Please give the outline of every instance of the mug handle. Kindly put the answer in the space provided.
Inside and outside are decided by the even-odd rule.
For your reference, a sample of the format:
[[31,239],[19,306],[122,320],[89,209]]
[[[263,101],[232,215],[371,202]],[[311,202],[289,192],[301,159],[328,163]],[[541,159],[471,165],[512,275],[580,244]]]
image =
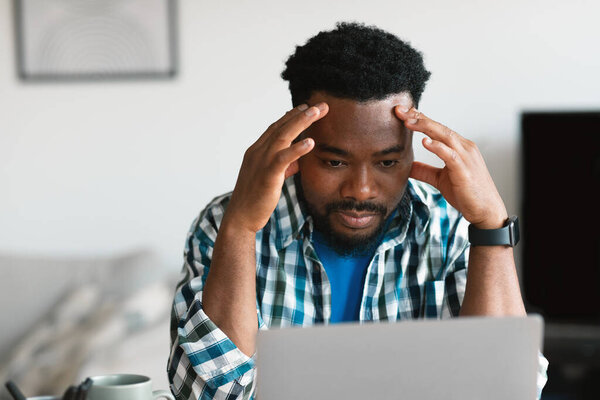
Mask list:
[[156,390],[152,392],[153,398],[155,400],[162,397],[172,400],[176,400],[175,399],[171,392],[166,390]]

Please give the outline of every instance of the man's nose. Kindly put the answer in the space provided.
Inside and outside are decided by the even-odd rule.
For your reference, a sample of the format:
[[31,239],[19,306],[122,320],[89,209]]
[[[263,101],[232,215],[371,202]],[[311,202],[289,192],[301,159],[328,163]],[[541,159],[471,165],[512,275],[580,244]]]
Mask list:
[[341,195],[343,198],[352,199],[358,202],[372,199],[378,197],[378,186],[371,172],[368,167],[362,165],[362,167],[351,170],[342,185],[341,190]]

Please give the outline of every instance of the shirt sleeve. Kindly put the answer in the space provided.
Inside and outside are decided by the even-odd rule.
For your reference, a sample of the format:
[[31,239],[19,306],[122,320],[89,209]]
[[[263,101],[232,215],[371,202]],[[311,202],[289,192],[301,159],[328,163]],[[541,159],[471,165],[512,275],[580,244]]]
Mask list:
[[[441,235],[446,238],[445,244],[444,272],[444,298],[442,304],[441,318],[444,319],[454,317],[458,317],[464,297],[466,286],[470,244],[468,240],[468,222],[456,210],[449,208],[447,212],[448,216],[448,220],[445,224],[447,227],[447,233]],[[440,231],[445,232],[443,226]]]
[[541,352],[538,352],[538,360],[537,383],[537,394],[536,399],[539,400],[541,397],[542,391],[548,379],[547,371],[549,364],[548,360],[545,358]]
[[178,400],[231,399],[252,399],[254,394],[255,358],[246,356],[210,319],[203,310],[202,303],[203,288],[209,269],[218,227],[223,213],[223,207],[209,206],[194,222],[187,236],[182,275],[175,292],[171,318],[171,350],[167,367],[171,390]]
[[[468,222],[460,215],[455,223],[450,225],[451,227],[448,236],[446,273],[444,281],[444,289],[445,297],[442,308],[441,317],[443,318],[458,317],[465,293],[470,245],[468,238]],[[537,399],[539,400],[543,389],[547,381],[547,371],[549,363],[542,353],[538,351],[537,390]]]

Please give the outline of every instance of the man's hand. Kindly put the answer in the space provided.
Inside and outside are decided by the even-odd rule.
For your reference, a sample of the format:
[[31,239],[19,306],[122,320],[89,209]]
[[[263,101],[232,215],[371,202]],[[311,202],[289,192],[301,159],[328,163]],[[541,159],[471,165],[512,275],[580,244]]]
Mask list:
[[279,201],[284,180],[298,171],[297,160],[312,150],[315,142],[311,139],[306,139],[293,143],[298,136],[313,123],[328,113],[328,104],[321,103],[309,108],[307,105],[301,105],[289,111],[280,119],[269,127],[259,139],[246,151],[235,188],[225,213],[216,239],[211,262],[202,297],[203,307],[207,315],[233,342],[246,355],[251,357],[255,350],[256,333],[258,328],[256,306],[256,232],[265,226]]
[[234,190],[224,218],[240,229],[255,233],[265,226],[279,201],[284,180],[288,177],[298,172],[297,160],[312,150],[315,142],[309,138],[293,143],[296,138],[313,123],[327,114],[328,108],[327,103],[320,103],[312,107],[303,104],[289,111],[280,119],[271,125],[255,143],[246,151]]
[[505,206],[488,171],[483,158],[476,145],[445,126],[425,116],[413,107],[407,110],[404,105],[395,106],[395,112],[398,118],[402,120],[408,129],[421,132],[428,136],[423,139],[424,147],[438,156],[446,165],[442,168],[438,168],[419,162],[414,162],[410,177],[426,182],[437,188],[441,193],[457,210],[461,212],[467,221],[482,229],[493,229],[502,227],[508,216]]
[[[411,177],[433,185],[469,222],[482,229],[494,229],[502,227],[508,217],[505,206],[488,171],[482,156],[475,144],[443,125],[428,118],[413,108],[407,110],[405,105],[395,106],[396,116],[402,120],[408,129],[421,132],[428,136],[423,139],[424,147],[442,159],[446,165],[441,169],[419,162],[414,162],[411,172]],[[485,315],[490,316],[522,316],[526,314],[520,291],[514,260],[513,248],[506,246],[475,246],[470,248],[466,289],[460,312],[461,316]]]

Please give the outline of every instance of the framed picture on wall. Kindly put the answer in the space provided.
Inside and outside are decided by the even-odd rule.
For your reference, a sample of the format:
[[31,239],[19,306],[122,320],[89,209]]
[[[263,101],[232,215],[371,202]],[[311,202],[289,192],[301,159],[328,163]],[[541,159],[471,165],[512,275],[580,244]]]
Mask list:
[[18,76],[25,81],[46,80],[86,80],[107,79],[172,78],[177,74],[176,27],[176,0],[14,0],[15,8]]

